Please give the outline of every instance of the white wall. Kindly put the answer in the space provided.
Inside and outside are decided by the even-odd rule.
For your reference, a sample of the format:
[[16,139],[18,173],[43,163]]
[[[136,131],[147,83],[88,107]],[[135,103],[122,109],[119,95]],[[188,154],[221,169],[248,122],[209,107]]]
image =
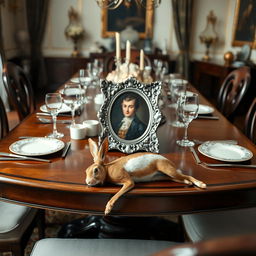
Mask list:
[[[90,51],[90,47],[96,40],[108,48],[110,43],[110,39],[101,38],[101,11],[94,0],[50,0],[49,16],[47,24],[46,34],[43,45],[44,56],[70,56],[73,47],[72,42],[66,39],[64,35],[65,28],[68,24],[68,10],[71,5],[80,12],[83,24],[86,34],[85,40],[81,43],[81,51],[84,56],[88,56]],[[193,21],[191,28],[192,32],[191,57],[199,59],[204,55],[205,47],[199,40],[199,35],[203,30],[206,24],[206,17],[211,9],[217,17],[216,31],[219,36],[219,42],[211,48],[210,53],[214,55],[216,59],[223,60],[223,54],[227,51],[231,50],[234,54],[242,48],[238,47],[231,47],[234,14],[235,12],[236,0],[194,0]],[[155,10],[153,31],[154,29],[154,34],[153,41],[154,45],[162,49],[165,47],[166,41],[168,52],[174,59],[179,50],[177,46],[172,19],[172,15],[171,0],[163,0],[160,7]],[[14,40],[14,27],[19,26],[20,30],[25,25],[25,21],[14,24],[14,15],[8,11],[3,14],[4,24],[5,46],[9,57],[16,53],[16,46]],[[256,62],[256,50],[252,50],[252,60]],[[18,0],[21,2],[25,0]]]

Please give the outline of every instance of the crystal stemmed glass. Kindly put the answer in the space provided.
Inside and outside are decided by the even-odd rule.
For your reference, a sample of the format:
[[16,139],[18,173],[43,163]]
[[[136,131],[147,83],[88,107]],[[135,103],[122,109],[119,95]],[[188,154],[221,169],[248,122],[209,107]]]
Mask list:
[[173,111],[175,116],[175,120],[170,122],[170,125],[174,127],[184,127],[184,123],[179,120],[179,116],[177,112],[178,102],[180,96],[185,94],[187,87],[188,82],[187,80],[179,79],[172,79],[170,83],[170,89],[171,103],[169,106]]
[[51,113],[52,118],[53,122],[53,131],[52,133],[47,135],[46,137],[53,138],[60,138],[64,136],[64,134],[57,131],[56,122],[58,113],[62,106],[62,98],[60,93],[47,93],[45,97],[45,101],[47,110]]
[[88,82],[90,79],[88,75],[88,71],[85,69],[79,69],[78,76],[79,74],[79,80],[81,87],[82,92],[81,95],[82,96],[81,99],[83,102],[83,103],[87,103],[89,102],[86,96],[86,94],[88,87]]
[[63,96],[63,101],[69,108],[70,106],[72,117],[72,125],[75,125],[75,113],[76,107],[80,106],[81,104],[81,94],[82,92],[80,83],[76,83],[68,82],[70,83],[66,83],[64,88],[63,91],[62,98]]
[[186,147],[194,146],[195,144],[194,142],[188,139],[188,127],[190,123],[194,119],[197,117],[198,113],[199,103],[198,94],[190,92],[189,94],[185,94],[180,96],[178,102],[178,113],[181,119],[184,123],[185,129],[185,133],[183,139],[177,141],[177,144],[181,146]]

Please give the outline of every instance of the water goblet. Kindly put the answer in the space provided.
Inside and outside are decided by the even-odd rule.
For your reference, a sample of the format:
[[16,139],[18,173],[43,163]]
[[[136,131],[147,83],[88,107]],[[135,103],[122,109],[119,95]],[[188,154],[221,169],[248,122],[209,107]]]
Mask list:
[[179,116],[177,112],[178,103],[179,97],[185,94],[187,87],[188,81],[183,79],[172,79],[170,83],[170,90],[171,104],[167,107],[171,108],[169,112],[174,113],[174,121],[171,120],[170,125],[174,127],[184,127],[184,123],[179,120]]
[[185,131],[183,139],[177,141],[177,144],[181,146],[186,147],[194,146],[195,144],[194,142],[188,139],[188,127],[190,123],[194,119],[197,117],[198,113],[199,103],[198,94],[190,92],[188,93],[190,94],[185,94],[180,96],[178,103],[178,113],[185,126]]
[[81,98],[83,102],[84,103],[88,103],[89,101],[86,96],[87,91],[89,84],[89,83],[91,80],[91,79],[88,74],[88,71],[85,69],[79,69],[78,74],[80,76],[78,76],[81,87],[82,92],[81,93]]
[[62,92],[63,101],[65,105],[66,105],[71,109],[72,119],[72,125],[75,125],[75,111],[77,107],[81,105],[81,98],[82,92],[80,83],[76,83],[68,82],[70,83],[66,83],[64,88]]
[[62,106],[62,98],[60,93],[47,93],[45,97],[45,101],[47,110],[51,113],[52,118],[53,122],[53,132],[47,135],[46,137],[53,138],[60,138],[64,136],[64,134],[57,131],[56,123],[57,117],[57,116]]

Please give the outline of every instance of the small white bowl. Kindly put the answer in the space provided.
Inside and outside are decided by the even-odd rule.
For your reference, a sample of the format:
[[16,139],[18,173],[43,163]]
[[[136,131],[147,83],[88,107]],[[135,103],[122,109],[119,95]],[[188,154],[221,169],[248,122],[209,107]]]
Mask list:
[[93,137],[98,135],[99,131],[99,121],[97,120],[87,120],[83,122],[83,124],[86,129],[86,135],[89,137]]

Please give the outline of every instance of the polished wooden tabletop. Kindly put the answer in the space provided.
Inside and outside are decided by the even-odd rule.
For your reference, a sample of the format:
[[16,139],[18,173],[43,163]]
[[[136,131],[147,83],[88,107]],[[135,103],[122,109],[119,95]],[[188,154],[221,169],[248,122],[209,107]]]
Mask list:
[[[201,189],[171,181],[163,181],[143,183],[137,183],[135,187],[117,201],[111,213],[113,215],[148,216],[187,213],[210,210],[249,207],[256,206],[256,170],[245,168],[211,168],[196,164],[193,156],[189,149],[176,145],[176,139],[183,137],[184,129],[172,127],[169,123],[169,110],[166,106],[162,112],[166,117],[166,122],[160,126],[157,131],[160,145],[160,153],[175,163],[177,167],[185,174],[191,175],[207,184],[207,189]],[[87,138],[82,140],[71,140],[71,149],[65,159],[61,158],[61,151],[44,157],[51,160],[51,163],[47,163],[27,161],[0,161],[0,199],[39,208],[52,209],[82,213],[103,214],[107,201],[121,188],[117,185],[109,184],[99,187],[90,187],[85,184],[85,169],[93,162],[89,151]],[[239,145],[243,146],[252,151],[254,155],[250,162],[256,164],[256,146],[216,110],[212,113],[220,118],[217,120],[196,119],[190,124],[188,132],[190,138],[203,141],[210,140],[237,140]],[[39,123],[35,113],[27,117],[27,118],[5,138],[1,140],[0,151],[9,152],[9,145],[18,140],[20,136],[44,136],[52,131],[52,124]],[[89,104],[85,104],[83,113],[75,118],[78,123],[88,119],[95,119],[99,108],[92,99]],[[66,124],[57,124],[58,130],[64,133],[63,141],[70,141],[69,130]],[[110,161],[125,154],[115,151],[107,153],[106,161]],[[220,162],[199,154],[201,160],[210,163],[216,163]],[[210,104],[201,95],[200,104]],[[58,117],[58,119],[65,119],[68,117]],[[94,136],[94,140],[99,139]]]

